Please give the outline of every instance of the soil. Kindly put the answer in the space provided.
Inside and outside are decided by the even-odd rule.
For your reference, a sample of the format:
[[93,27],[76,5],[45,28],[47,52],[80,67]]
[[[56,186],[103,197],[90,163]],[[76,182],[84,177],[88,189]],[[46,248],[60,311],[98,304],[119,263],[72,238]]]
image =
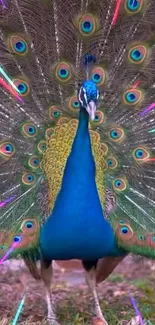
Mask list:
[[[3,318],[12,319],[16,312],[18,306],[26,290],[26,298],[23,310],[19,321],[24,321],[29,317],[34,322],[42,321],[46,314],[46,305],[44,297],[44,287],[42,282],[34,280],[21,260],[6,261],[0,268],[1,271],[0,276],[0,317]],[[134,284],[141,279],[142,283],[147,279],[154,282],[155,272],[155,264],[151,261],[140,258],[134,258],[131,256],[127,256],[116,268],[110,277],[105,281],[101,283],[98,287],[99,296],[102,301],[112,305],[117,301],[117,304],[122,296],[123,298],[122,303],[126,301],[130,309],[133,309],[129,298],[129,288],[137,297],[137,286]],[[91,301],[86,284],[85,285],[84,273],[80,262],[76,261],[71,261],[69,262],[59,262],[54,265],[53,294],[54,299],[59,307],[62,301],[63,302],[71,297],[77,296],[80,301],[80,296],[87,297]],[[77,307],[77,313],[80,308],[80,303]],[[141,295],[144,296],[144,291]]]

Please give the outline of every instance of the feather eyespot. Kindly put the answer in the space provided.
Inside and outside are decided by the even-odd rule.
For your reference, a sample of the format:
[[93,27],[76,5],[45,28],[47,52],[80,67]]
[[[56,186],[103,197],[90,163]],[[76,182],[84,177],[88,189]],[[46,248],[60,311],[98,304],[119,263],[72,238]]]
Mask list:
[[141,241],[145,240],[145,236],[144,235],[140,235],[139,234],[138,239]]
[[47,148],[46,141],[43,140],[39,142],[37,146],[38,151],[41,153],[43,153],[46,149]]
[[14,156],[15,152],[15,148],[13,144],[9,142],[4,142],[0,144],[0,156],[5,159],[7,160],[12,158]]
[[126,234],[128,234],[129,230],[129,228],[125,226],[120,229],[121,233]]
[[27,172],[23,174],[22,177],[22,183],[25,185],[31,186],[35,184],[36,182],[36,177],[31,173],[27,173]]
[[90,122],[90,124],[96,126],[102,124],[104,120],[104,113],[101,111],[97,110],[95,114],[95,116],[94,120]]
[[118,127],[114,128],[112,128],[109,133],[110,138],[114,141],[117,142],[118,142],[123,139],[124,135],[124,130]]
[[48,128],[45,132],[45,138],[48,139],[52,136],[53,136],[54,132],[54,128],[50,127],[52,128]]
[[29,167],[34,168],[32,169],[37,169],[39,166],[40,165],[40,161],[38,157],[36,156],[32,156],[34,157],[29,158],[28,163]]
[[10,45],[13,52],[19,55],[20,55],[24,56],[23,55],[27,54],[28,50],[28,45],[26,41],[20,36],[18,36],[14,35],[10,37],[9,42]]
[[86,37],[88,37],[93,34],[96,30],[97,26],[97,22],[96,18],[92,15],[88,13],[89,14],[86,14],[79,18],[79,30],[82,35]]
[[54,120],[59,118],[61,115],[62,114],[61,111],[60,107],[56,106],[51,106],[49,109],[48,113],[50,120]]
[[75,96],[74,96],[70,98],[69,103],[69,107],[73,112],[74,110],[74,112],[79,110],[80,106],[80,104],[78,98]]
[[115,191],[120,192],[125,191],[127,187],[127,181],[125,179],[121,178],[118,178],[114,180],[113,183],[113,187]]
[[146,239],[146,243],[147,247],[154,248],[155,248],[155,234],[151,234],[147,236]]
[[28,220],[24,220],[21,226],[21,230],[25,233],[27,233],[31,234],[37,231],[38,229],[38,225],[37,221],[33,219],[34,220],[30,219],[26,219]]
[[140,90],[136,89],[131,89],[126,92],[125,93],[123,97],[124,97],[124,100],[126,104],[133,105],[137,104],[141,99],[142,98],[142,94]]
[[125,224],[125,221],[121,219],[119,222],[121,224]]
[[25,96],[27,96],[28,95],[30,91],[30,87],[29,87],[28,83],[20,79],[14,79],[13,82],[17,89],[19,94],[24,97]]
[[128,53],[128,57],[130,61],[131,62],[137,64],[141,64],[145,59],[147,54],[147,50],[146,46],[142,45],[138,45],[134,46],[130,49]]
[[91,74],[91,78],[93,82],[94,82],[99,86],[103,84],[105,80],[105,76],[106,76],[104,69],[100,67],[97,67],[93,69]]
[[65,62],[62,62],[58,64],[56,68],[56,77],[59,81],[64,82],[65,82],[69,81],[72,76],[72,73],[71,68],[69,64]]
[[107,164],[110,169],[114,169],[117,168],[118,164],[118,162],[116,158],[111,156],[109,158],[108,156],[107,163]]
[[125,8],[126,8],[128,12],[132,13],[136,13],[140,11],[142,7],[143,3],[144,0],[126,0],[125,3]]
[[16,236],[18,235],[14,236],[13,241],[14,243],[18,243],[21,242],[22,239],[21,236]]
[[133,234],[134,234],[132,229],[129,225],[125,224],[123,226],[121,225],[120,224],[116,230],[116,234],[121,241],[126,241],[130,240],[133,236]]
[[24,123],[22,126],[22,132],[24,136],[31,138],[35,137],[37,134],[37,126],[33,123],[29,122],[31,123],[26,122],[28,123]]
[[142,147],[140,147],[136,148],[133,152],[133,156],[135,160],[136,159],[138,161],[143,161],[149,158],[150,154],[149,153],[146,149]]

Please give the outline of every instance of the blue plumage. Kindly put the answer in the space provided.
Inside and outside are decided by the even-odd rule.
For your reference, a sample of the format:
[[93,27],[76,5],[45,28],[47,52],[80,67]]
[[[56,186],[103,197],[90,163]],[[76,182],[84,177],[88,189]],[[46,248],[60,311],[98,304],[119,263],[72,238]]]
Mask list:
[[[51,215],[48,220],[42,228],[40,236],[41,250],[44,258],[51,259],[71,259],[73,258],[87,260],[91,260],[105,256],[112,255],[114,256],[122,252],[118,250],[111,224],[104,218],[104,213],[102,209],[95,181],[95,165],[91,147],[88,125],[89,115],[85,109],[81,106],[78,130],[74,141],[70,155],[68,158],[64,173],[61,189],[56,200],[55,206]],[[82,85],[88,85],[87,81]]]
[[[0,14],[2,25],[2,36],[0,42],[1,72],[0,85],[1,96],[0,119],[1,134],[0,145],[0,225],[0,254],[2,258],[14,241],[17,245],[9,257],[21,255],[35,279],[42,278],[45,285],[49,320],[52,325],[56,323],[56,318],[50,304],[50,265],[52,260],[77,258],[82,260],[86,273],[87,281],[94,297],[95,314],[106,323],[99,306],[96,290],[98,259],[103,257],[104,279],[128,252],[144,255],[148,257],[155,257],[154,166],[155,159],[154,140],[154,53],[155,9],[154,0],[146,1],[127,0],[117,1],[104,0],[100,1],[59,0],[55,1],[26,0],[18,1],[8,0],[7,10]],[[40,259],[41,266],[39,274],[36,266],[36,259]]]

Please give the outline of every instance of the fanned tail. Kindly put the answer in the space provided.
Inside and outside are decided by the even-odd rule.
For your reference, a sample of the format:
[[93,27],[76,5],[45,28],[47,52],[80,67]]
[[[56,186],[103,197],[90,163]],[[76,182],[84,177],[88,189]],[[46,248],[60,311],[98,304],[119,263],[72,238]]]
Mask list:
[[76,131],[79,108],[77,93],[79,85],[86,79],[91,79],[99,86],[100,98],[94,122],[90,123],[93,152],[97,167],[96,180],[103,209],[113,226],[120,246],[136,253],[154,257],[155,235],[155,190],[154,186],[155,172],[155,126],[154,122],[155,110],[154,86],[155,54],[154,40],[155,25],[154,21],[155,9],[154,1],[136,0],[73,1],[64,0],[52,1],[8,0],[5,8],[1,7],[0,20],[0,90],[1,94],[0,113],[0,239],[2,255],[15,240],[19,246],[14,251],[15,256],[19,251],[25,254],[38,248],[40,226],[51,210],[60,187],[63,170]]

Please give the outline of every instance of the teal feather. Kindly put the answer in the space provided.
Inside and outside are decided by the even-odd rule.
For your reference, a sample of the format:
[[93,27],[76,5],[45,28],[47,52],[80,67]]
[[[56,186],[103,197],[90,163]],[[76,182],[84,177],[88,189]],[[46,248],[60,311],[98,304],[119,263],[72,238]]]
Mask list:
[[[21,254],[34,277],[41,278],[46,282],[45,274],[52,260],[76,258],[88,263],[104,258],[120,261],[129,252],[155,258],[155,188],[154,184],[155,158],[154,134],[155,122],[154,116],[155,54],[154,24],[155,7],[154,0],[124,1],[106,0],[98,1],[60,0],[56,1],[28,0],[7,0],[7,8],[1,8],[0,15],[1,34],[0,43],[0,167],[0,256],[3,257],[15,239],[20,238],[10,258]],[[41,260],[41,274],[36,267],[37,259]]]

